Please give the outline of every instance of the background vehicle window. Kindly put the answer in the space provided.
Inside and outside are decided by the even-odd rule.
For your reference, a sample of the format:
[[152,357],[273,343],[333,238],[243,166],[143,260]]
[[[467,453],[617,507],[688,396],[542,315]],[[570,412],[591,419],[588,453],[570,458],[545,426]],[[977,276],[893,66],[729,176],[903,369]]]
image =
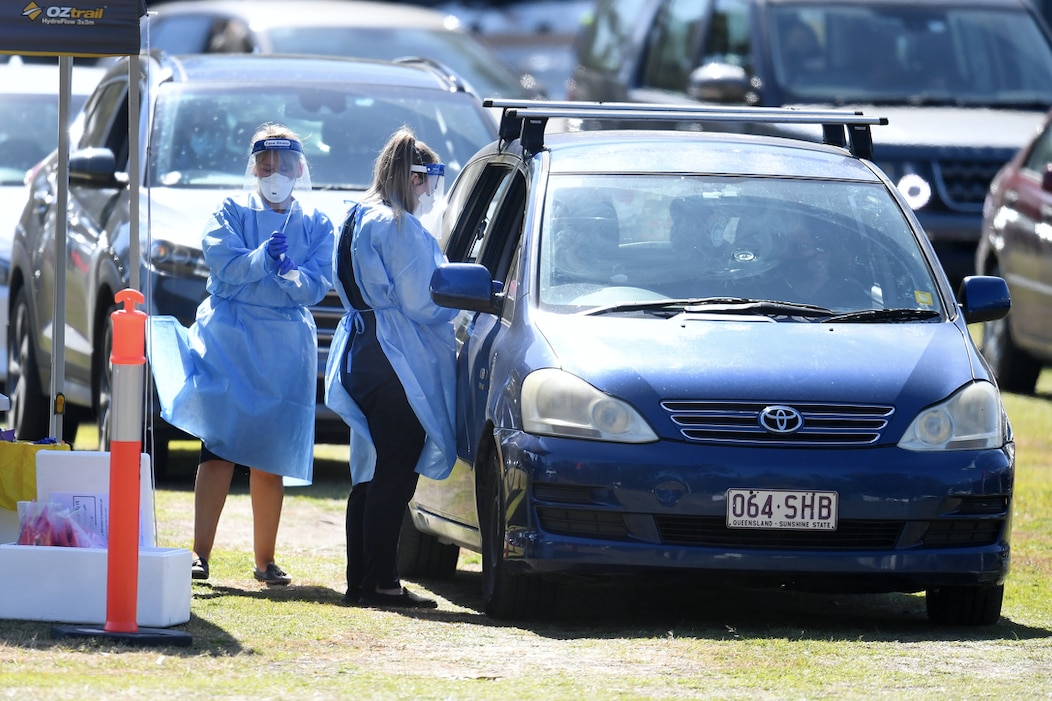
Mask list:
[[712,63],[722,63],[743,67],[749,75],[753,73],[753,63],[750,24],[749,4],[740,0],[717,0],[712,14],[712,18],[707,30],[701,60],[695,63],[701,65]]
[[1032,149],[1028,155],[1024,164],[1024,168],[1040,175],[1045,171],[1046,166],[1052,162],[1052,126],[1046,126],[1040,137],[1035,141]]
[[703,20],[710,7],[709,1],[687,0],[670,0],[661,10],[647,39],[647,54],[642,82],[646,86],[680,92],[684,91],[690,74],[697,66],[695,59],[697,52],[696,48]]
[[83,131],[77,147],[81,148],[110,146],[106,142],[107,135],[113,130],[114,115],[125,114],[124,121],[126,125],[126,109],[120,109],[126,102],[126,83],[119,81],[114,81],[95,94],[87,108]]
[[599,3],[590,22],[583,26],[580,35],[578,56],[582,65],[605,72],[617,72],[629,59],[628,53],[632,47],[630,37],[648,0],[608,0]]

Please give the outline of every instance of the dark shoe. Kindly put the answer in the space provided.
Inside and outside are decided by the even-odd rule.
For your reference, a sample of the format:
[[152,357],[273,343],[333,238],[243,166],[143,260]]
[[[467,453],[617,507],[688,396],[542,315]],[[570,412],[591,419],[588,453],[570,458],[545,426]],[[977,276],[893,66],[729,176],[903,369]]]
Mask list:
[[438,604],[434,600],[423,597],[403,588],[401,594],[388,594],[377,592],[363,593],[357,602],[364,606],[410,608],[437,608]]
[[342,602],[347,605],[357,605],[359,602],[361,589],[357,586],[349,586],[345,594],[342,599]]
[[262,582],[270,586],[286,586],[293,580],[285,571],[273,563],[269,563],[264,571],[254,570],[254,578],[258,581]]
[[192,579],[199,580],[205,580],[209,578],[209,566],[207,560],[196,556],[192,561],[191,570]]

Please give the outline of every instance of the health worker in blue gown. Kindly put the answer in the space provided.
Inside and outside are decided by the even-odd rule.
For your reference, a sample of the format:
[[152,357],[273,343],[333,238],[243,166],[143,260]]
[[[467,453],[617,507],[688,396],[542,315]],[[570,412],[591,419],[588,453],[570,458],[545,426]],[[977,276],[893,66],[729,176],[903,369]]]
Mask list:
[[437,306],[430,298],[431,273],[445,260],[436,240],[419,220],[441,197],[444,168],[436,153],[404,127],[394,133],[376,159],[372,186],[348,215],[337,236],[334,264],[335,286],[347,310],[334,335],[326,375],[326,403],[350,425],[350,465],[352,484],[346,510],[347,568],[346,602],[374,606],[433,609],[438,603],[401,586],[397,568],[397,550],[401,521],[421,474],[436,480],[449,476],[455,459],[454,410],[455,341],[452,321],[458,311]]
[[194,324],[187,330],[172,317],[153,317],[147,342],[164,420],[203,441],[195,485],[193,578],[207,580],[217,525],[230,488],[235,465],[249,467],[256,579],[268,585],[287,585],[292,579],[274,560],[285,485],[304,485],[312,482],[316,401],[317,353],[316,325],[308,307],[321,301],[331,286],[334,225],[324,213],[303,205],[293,192],[310,192],[310,175],[298,136],[284,126],[272,123],[261,126],[253,136],[246,172],[246,193],[224,199],[206,224],[201,245],[209,269],[208,296],[199,306]]

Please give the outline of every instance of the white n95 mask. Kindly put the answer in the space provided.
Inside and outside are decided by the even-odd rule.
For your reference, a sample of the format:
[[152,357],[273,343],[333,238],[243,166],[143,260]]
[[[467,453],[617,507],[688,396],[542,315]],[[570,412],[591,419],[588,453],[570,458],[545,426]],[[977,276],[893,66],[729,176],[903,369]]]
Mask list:
[[258,183],[261,194],[270,202],[274,204],[279,204],[285,202],[289,197],[295,184],[295,179],[289,177],[278,173],[274,173],[264,178],[257,178]]

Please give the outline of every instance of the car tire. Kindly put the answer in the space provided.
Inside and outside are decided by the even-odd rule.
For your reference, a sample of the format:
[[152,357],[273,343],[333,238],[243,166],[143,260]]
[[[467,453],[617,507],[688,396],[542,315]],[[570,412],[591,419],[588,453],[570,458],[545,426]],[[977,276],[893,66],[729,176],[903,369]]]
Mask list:
[[1041,363],[1017,346],[1013,339],[1007,317],[983,323],[982,331],[981,351],[991,367],[1000,389],[1004,391],[1022,394],[1033,394],[1042,368]]
[[408,509],[403,516],[399,539],[397,557],[397,568],[400,576],[428,578],[443,580],[453,578],[456,571],[460,550],[459,546],[440,542],[438,538],[420,531],[415,526]]
[[10,424],[19,440],[37,440],[47,437],[50,431],[50,421],[48,401],[44,394],[35,360],[36,354],[25,288],[21,288],[17,293],[11,315],[8,333],[8,387],[11,401]]
[[550,616],[554,610],[557,591],[555,583],[536,575],[509,573],[505,556],[506,508],[501,479],[502,471],[500,462],[495,450],[490,449],[487,458],[482,458],[477,490],[482,549],[482,593],[484,609],[487,615],[495,619],[514,619],[545,618]]
[[[97,337],[101,339],[101,349],[95,361],[95,377],[93,384],[95,394],[94,401],[99,450],[106,451],[110,450],[111,427],[113,419],[112,394],[112,369],[109,360],[112,354],[113,339],[112,326],[112,312],[123,309],[123,305],[114,305],[98,320]],[[155,478],[166,476],[168,455],[168,443],[166,438],[156,438],[145,429],[141,439],[142,450],[150,455]],[[148,366],[144,366],[144,372],[149,372]]]
[[981,587],[952,586],[929,589],[926,593],[926,605],[929,621],[938,625],[967,626],[983,626],[995,624],[1000,618],[1004,589],[1003,585]]

